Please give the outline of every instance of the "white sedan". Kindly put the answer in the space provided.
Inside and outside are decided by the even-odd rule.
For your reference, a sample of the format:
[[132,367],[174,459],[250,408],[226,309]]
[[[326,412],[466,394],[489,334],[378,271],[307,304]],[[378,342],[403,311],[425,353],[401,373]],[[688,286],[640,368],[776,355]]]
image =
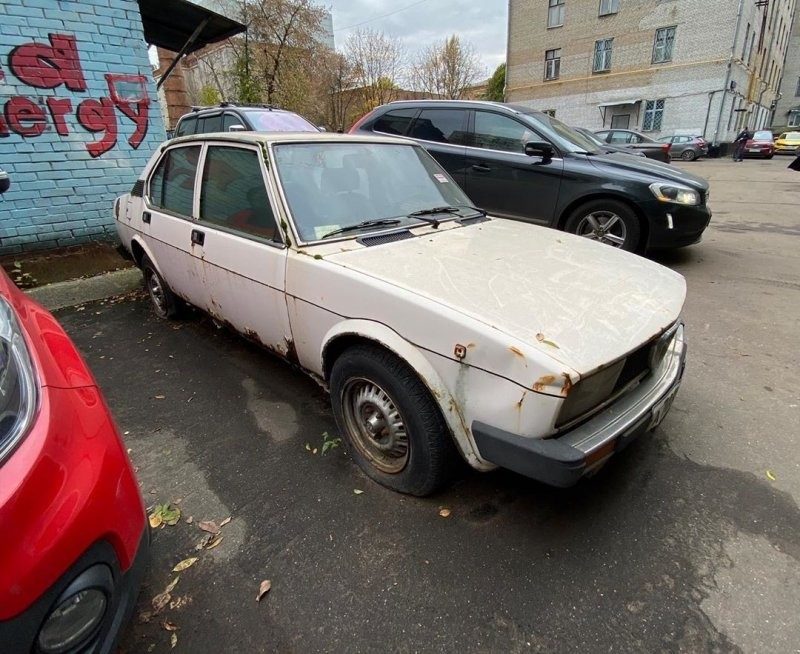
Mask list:
[[683,372],[686,348],[680,314],[686,292],[682,276],[646,259],[582,238],[542,227],[485,216],[420,146],[400,139],[319,134],[228,133],[173,139],[158,149],[132,190],[114,203],[119,238],[141,268],[156,313],[171,318],[188,302],[289,360],[329,387],[336,421],[354,459],[371,478],[391,488],[416,495],[429,494],[446,482],[460,456],[479,471],[502,466],[552,485],[569,486],[595,471],[631,440],[657,426],[671,406]]

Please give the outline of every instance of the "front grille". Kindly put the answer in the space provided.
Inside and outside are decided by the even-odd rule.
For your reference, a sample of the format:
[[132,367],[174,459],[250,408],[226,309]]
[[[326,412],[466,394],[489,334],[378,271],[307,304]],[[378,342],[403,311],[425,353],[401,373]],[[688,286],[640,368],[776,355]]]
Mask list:
[[616,383],[613,388],[611,395],[628,385],[633,380],[649,372],[650,368],[649,357],[653,343],[652,341],[627,356],[624,364]]
[[366,236],[356,239],[359,243],[366,246],[370,246],[382,244],[406,239],[414,236],[409,230],[403,230],[372,236]]

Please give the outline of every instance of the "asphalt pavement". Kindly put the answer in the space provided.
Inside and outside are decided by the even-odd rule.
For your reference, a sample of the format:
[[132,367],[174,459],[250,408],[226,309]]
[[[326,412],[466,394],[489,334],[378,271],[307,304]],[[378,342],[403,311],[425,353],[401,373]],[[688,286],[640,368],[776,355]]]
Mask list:
[[[685,310],[690,348],[685,380],[670,414],[654,433],[632,444],[596,477],[570,490],[555,490],[503,470],[485,475],[465,470],[454,486],[431,498],[417,499],[387,491],[364,476],[339,445],[322,452],[324,442],[337,436],[326,393],[302,373],[197,314],[177,322],[158,321],[141,292],[57,311],[57,316],[87,358],[124,433],[148,506],[169,502],[183,512],[179,523],[153,530],[153,556],[137,614],[122,641],[123,652],[169,652],[193,652],[800,652],[800,510],[800,462],[795,445],[800,427],[800,175],[785,169],[788,159],[770,161],[702,161],[680,166],[711,179],[713,220],[703,243],[655,258],[687,276],[689,294]],[[169,605],[156,614],[150,600],[178,577]],[[183,572],[171,572],[181,560],[199,558]],[[256,602],[262,581],[270,580],[272,589]],[[203,530],[212,520],[223,539]]]

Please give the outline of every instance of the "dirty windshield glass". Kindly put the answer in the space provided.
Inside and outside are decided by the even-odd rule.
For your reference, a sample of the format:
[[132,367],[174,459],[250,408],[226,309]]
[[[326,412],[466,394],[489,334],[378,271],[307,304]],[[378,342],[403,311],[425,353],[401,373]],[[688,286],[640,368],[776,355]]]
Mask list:
[[[276,170],[300,239],[306,242],[318,240],[337,230],[343,235],[359,236],[359,230],[340,230],[366,222],[365,230],[383,226],[415,226],[423,222],[421,218],[411,216],[412,212],[445,206],[462,206],[471,204],[469,199],[422,149],[415,145],[343,142],[339,143],[323,142],[299,144],[278,144],[274,146]],[[389,223],[373,223],[389,219],[400,219]]]

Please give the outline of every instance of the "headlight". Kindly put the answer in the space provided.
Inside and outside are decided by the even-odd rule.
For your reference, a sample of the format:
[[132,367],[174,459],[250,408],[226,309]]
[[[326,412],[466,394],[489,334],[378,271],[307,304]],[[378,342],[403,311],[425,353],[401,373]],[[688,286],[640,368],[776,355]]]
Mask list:
[[693,206],[700,204],[700,194],[694,190],[687,187],[673,185],[662,183],[654,183],[649,186],[651,191],[659,201]]
[[35,415],[37,403],[37,387],[32,362],[14,310],[5,298],[0,297],[0,463],[9,455],[26,434]]

